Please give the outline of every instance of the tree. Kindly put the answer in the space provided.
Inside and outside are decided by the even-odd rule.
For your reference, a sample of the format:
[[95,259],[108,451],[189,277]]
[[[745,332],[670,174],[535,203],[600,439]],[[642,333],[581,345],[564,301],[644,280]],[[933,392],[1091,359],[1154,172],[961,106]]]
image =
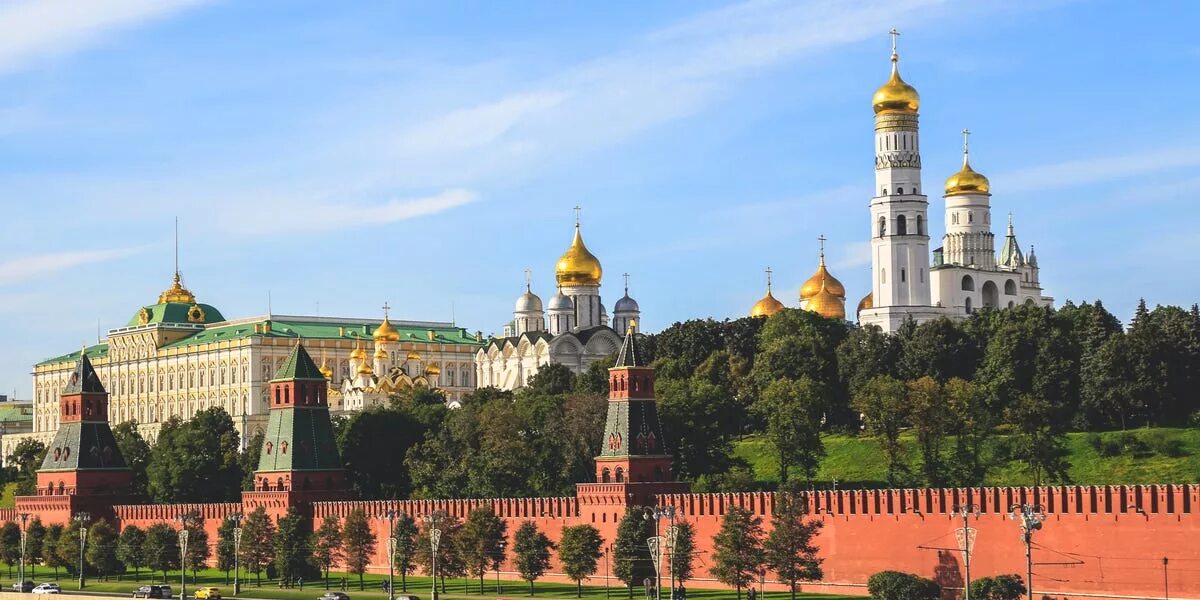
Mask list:
[[877,325],[865,325],[852,330],[838,347],[836,351],[839,376],[852,397],[870,380],[881,375],[894,375],[900,352],[898,336],[884,334]]
[[260,506],[244,518],[240,562],[248,572],[253,572],[256,577],[256,585],[261,587],[261,573],[267,566],[273,562],[273,543],[275,526],[263,507]]
[[940,585],[931,580],[907,573],[892,571],[883,571],[874,574],[868,580],[868,590],[873,600],[939,600],[941,593]]
[[926,484],[931,487],[943,486],[947,480],[943,455],[943,446],[951,425],[951,415],[948,409],[941,384],[930,376],[925,376],[917,380],[908,382],[909,421],[916,436],[918,448],[922,459],[921,468]]
[[1012,574],[988,577],[984,577],[973,580],[970,585],[970,597],[978,600],[1020,600],[1027,592],[1022,576]]
[[43,553],[46,565],[54,570],[54,578],[58,579],[58,569],[64,565],[57,551],[58,546],[64,531],[64,527],[59,524],[53,524],[46,528],[46,532],[43,544]]
[[326,516],[319,528],[314,533],[314,542],[313,555],[314,559],[323,572],[327,590],[329,583],[329,574],[332,566],[342,560],[344,556],[343,549],[343,537],[339,520],[336,515]]
[[558,556],[564,572],[568,577],[577,582],[577,597],[581,597],[582,591],[582,580],[588,578],[597,571],[603,542],[599,532],[595,527],[587,524],[583,524],[563,528],[558,550]]
[[398,515],[393,532],[396,540],[394,560],[394,567],[401,573],[402,591],[407,592],[406,575],[415,569],[416,546],[418,538],[418,531],[415,520],[405,512]]
[[[457,553],[457,545],[454,541],[461,525],[455,518],[439,513],[434,513],[437,518],[435,527],[441,532],[436,556],[437,576],[441,584],[442,591],[445,592],[445,579],[464,572],[462,560]],[[430,535],[431,531],[430,523],[426,522],[419,532],[419,537],[416,544],[415,561],[422,566],[426,573],[433,575],[433,558]]]
[[854,408],[861,413],[866,431],[878,438],[887,462],[887,479],[889,485],[897,485],[901,480],[906,470],[902,447],[899,438],[907,417],[907,389],[903,382],[887,375],[874,378],[865,384],[854,397],[853,402]]
[[216,567],[225,573],[225,582],[227,586],[230,580],[229,573],[237,566],[236,553],[237,548],[234,530],[238,524],[232,519],[225,517],[217,531],[216,558]]
[[242,474],[241,489],[246,490],[253,490],[255,486],[254,473],[259,464],[261,456],[261,451],[265,441],[265,433],[261,430],[257,430],[252,436],[241,453],[238,460]]
[[353,490],[361,497],[380,498],[401,498],[410,496],[413,491],[414,474],[405,468],[396,468],[410,453],[410,449],[425,440],[428,429],[414,414],[415,409],[384,408],[377,407],[354,413],[347,421],[337,439],[340,455],[346,466],[347,479]]
[[198,518],[191,521],[188,527],[188,540],[183,568],[191,570],[193,575],[192,579],[195,584],[198,570],[205,568],[212,553],[209,543],[209,537]]
[[952,478],[957,486],[982,486],[991,465],[990,451],[994,428],[999,419],[988,407],[983,391],[973,383],[953,377],[943,388],[948,410],[951,416],[951,429],[956,432],[952,462]]
[[8,576],[12,577],[12,567],[17,564],[21,556],[21,549],[20,547],[21,535],[20,527],[14,522],[6,521],[0,529],[0,560],[4,561],[8,568]]
[[101,519],[90,526],[86,542],[85,561],[102,581],[109,575],[122,573],[125,567],[118,558],[118,547],[119,537],[115,528],[104,519]]
[[315,570],[312,560],[313,556],[308,544],[308,528],[302,516],[296,513],[293,509],[289,509],[286,515],[278,519],[276,531],[273,537],[274,565],[280,581],[293,582],[306,578],[311,578]]
[[553,362],[539,368],[537,372],[528,380],[526,387],[522,389],[522,393],[538,393],[552,395],[560,395],[573,390],[576,385],[576,376],[568,366]]
[[647,539],[653,535],[653,524],[646,519],[643,511],[629,506],[619,524],[613,550],[613,570],[616,577],[627,585],[629,597],[633,597],[633,587],[652,575],[653,569],[646,543]]
[[343,529],[345,556],[345,562],[348,572],[358,575],[360,590],[364,589],[363,576],[375,551],[376,545],[376,539],[370,528],[367,516],[362,509],[355,509],[347,515]]
[[822,559],[818,558],[818,549],[813,543],[813,539],[823,526],[820,520],[805,520],[808,512],[803,498],[792,492],[781,492],[776,495],[777,505],[772,517],[772,530],[767,536],[763,546],[765,565],[776,573],[779,582],[788,584],[792,599],[796,597],[797,581],[818,581],[823,578]]
[[14,447],[13,452],[6,457],[5,464],[15,465],[17,472],[16,480],[17,484],[14,494],[19,496],[36,494],[36,472],[43,462],[47,449],[42,442],[27,438],[22,440]]
[[718,474],[727,471],[731,463],[733,441],[740,429],[742,407],[730,391],[708,381],[697,379],[676,380],[659,378],[656,384],[657,407],[663,428],[667,431],[685,432],[689,435],[677,437],[674,444],[674,468],[681,477],[695,479],[707,474]]
[[146,565],[145,554],[146,532],[135,525],[128,525],[122,528],[118,542],[117,549],[118,559],[128,567],[132,567],[135,574],[135,581],[140,581],[139,570]]
[[534,521],[525,521],[518,528],[514,536],[514,551],[516,567],[521,577],[529,583],[530,597],[535,594],[534,582],[546,572],[550,565],[551,551],[555,546],[544,533],[539,531]]
[[721,582],[736,588],[738,600],[742,589],[752,584],[763,563],[762,534],[761,518],[754,515],[744,508],[733,506],[726,513],[722,520],[721,530],[714,536],[711,574]]
[[1033,478],[1034,486],[1042,485],[1043,478],[1065,481],[1070,464],[1066,458],[1067,453],[1064,432],[1055,424],[1059,422],[1050,415],[1055,408],[1042,398],[1031,394],[1021,394],[1015,403],[1005,411],[1006,420],[1015,427],[1016,433],[1012,437],[1013,455],[1025,463]]
[[671,564],[676,581],[681,585],[693,578],[696,555],[695,542],[695,529],[691,522],[685,521],[676,522],[677,531]]
[[789,465],[797,465],[810,482],[815,475],[824,449],[820,434],[821,422],[826,410],[824,390],[806,376],[798,380],[778,379],[769,383],[754,405],[754,409],[765,423],[767,437],[779,460],[781,482],[788,482]]
[[231,417],[219,406],[197,412],[188,422],[173,418],[164,423],[151,453],[147,469],[148,492],[155,501],[176,503],[233,501],[239,498],[242,480],[239,438]]
[[119,451],[133,475],[130,485],[130,493],[139,496],[144,496],[147,492],[147,468],[151,453],[151,447],[142,436],[138,430],[138,423],[134,420],[129,420],[118,424],[111,429]]
[[39,518],[35,517],[28,525],[26,531],[26,558],[31,570],[30,578],[36,579],[36,565],[46,558],[44,552],[47,529]]
[[[143,554],[147,567],[153,571],[160,571],[165,583],[168,570],[180,567],[180,550],[178,542],[178,532],[165,523],[157,523],[147,528]],[[65,538],[67,532],[63,532]]]
[[468,573],[479,579],[481,595],[483,592],[484,576],[489,567],[502,560],[500,544],[505,537],[506,531],[506,524],[497,517],[490,506],[483,505],[471,510],[455,538],[456,549]]
[[78,521],[72,520],[63,530],[57,541],[55,552],[61,565],[70,573],[77,575],[79,570],[81,545],[79,525]]

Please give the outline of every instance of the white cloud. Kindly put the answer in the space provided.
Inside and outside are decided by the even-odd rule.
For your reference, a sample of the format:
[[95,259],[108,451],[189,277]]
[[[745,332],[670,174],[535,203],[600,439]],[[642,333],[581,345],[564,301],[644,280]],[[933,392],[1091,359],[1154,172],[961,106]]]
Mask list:
[[15,283],[47,275],[78,266],[120,259],[140,252],[144,248],[120,248],[117,249],[59,252],[11,259],[0,263],[0,285]]
[[870,265],[872,257],[870,241],[857,241],[842,246],[839,251],[839,255],[835,260],[831,261],[831,268],[839,270],[851,270]]
[[475,202],[480,198],[474,191],[463,189],[449,189],[431,196],[412,198],[395,199],[379,204],[336,204],[325,202],[297,202],[293,200],[267,201],[256,201],[248,203],[239,211],[230,214],[224,225],[230,231],[241,233],[262,233],[262,223],[269,223],[271,233],[323,231],[334,229],[344,229],[346,222],[329,215],[354,215],[355,222],[376,225],[390,223],[434,214]]
[[15,70],[37,60],[69,53],[98,40],[108,33],[172,14],[180,10],[199,4],[205,0],[17,0],[0,4],[0,71]]
[[1089,158],[1021,169],[998,176],[995,180],[1004,182],[1005,189],[1011,191],[1031,191],[1069,187],[1076,187],[1099,183],[1173,169],[1200,166],[1200,155],[1189,148],[1166,148],[1124,155]]

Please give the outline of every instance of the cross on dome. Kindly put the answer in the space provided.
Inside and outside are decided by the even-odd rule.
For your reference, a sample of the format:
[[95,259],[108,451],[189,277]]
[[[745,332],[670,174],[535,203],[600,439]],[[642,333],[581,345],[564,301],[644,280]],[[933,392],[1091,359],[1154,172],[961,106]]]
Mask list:
[[531,291],[532,270],[528,267],[524,269],[526,286],[527,292]]
[[897,49],[898,38],[900,34],[894,27],[890,30],[889,34],[891,37],[892,43],[892,47],[893,61],[898,57]]
[[385,316],[385,320],[389,318],[389,311],[391,307],[387,301],[386,300],[383,306],[382,307],[383,312],[384,310]]
[[767,282],[767,288],[769,294],[772,287],[772,276],[773,272],[769,265],[765,270]]

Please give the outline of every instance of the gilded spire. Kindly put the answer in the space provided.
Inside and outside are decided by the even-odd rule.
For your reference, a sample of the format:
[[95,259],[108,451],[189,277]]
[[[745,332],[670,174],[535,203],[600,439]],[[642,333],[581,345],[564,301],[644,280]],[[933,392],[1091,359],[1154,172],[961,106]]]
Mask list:
[[969,129],[963,129],[963,161],[961,169],[945,181],[945,196],[972,194],[983,195],[990,195],[990,182],[985,176],[973,170],[969,163],[969,139],[970,133]]
[[390,306],[386,301],[382,308],[385,314],[384,320],[374,332],[373,339],[377,342],[398,342],[400,339],[400,334],[389,321],[389,314]]
[[820,245],[818,269],[801,287],[800,296],[801,301],[807,301],[816,295],[824,287],[830,293],[839,298],[845,299],[845,289],[842,283],[829,272],[824,259],[824,243],[827,239],[822,235],[817,238]]
[[892,66],[891,75],[888,81],[876,91],[873,97],[873,107],[876,114],[887,112],[916,113],[919,107],[920,99],[916,89],[902,80],[898,70],[898,63],[897,40],[899,33],[894,27],[889,33],[892,38],[892,51],[891,58]]
[[576,207],[576,221],[573,240],[567,251],[561,256],[556,265],[556,279],[559,286],[583,285],[599,286],[601,281],[603,272],[600,262],[597,257],[588,250],[582,239],[579,217],[580,208]]
[[765,271],[766,275],[767,289],[766,294],[757,302],[753,306],[750,312],[750,317],[768,317],[784,309],[786,307],[772,295],[772,270],[768,266]]

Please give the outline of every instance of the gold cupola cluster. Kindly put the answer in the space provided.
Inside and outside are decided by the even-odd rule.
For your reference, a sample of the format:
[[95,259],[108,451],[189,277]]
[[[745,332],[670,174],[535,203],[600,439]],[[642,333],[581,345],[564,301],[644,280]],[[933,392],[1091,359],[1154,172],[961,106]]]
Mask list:
[[969,130],[963,129],[963,161],[961,169],[945,181],[945,196],[966,195],[990,195],[990,182],[985,176],[973,170],[969,162]]
[[800,292],[801,307],[825,317],[841,320],[845,320],[845,301],[846,291],[842,283],[829,272],[825,264],[823,247],[824,243],[824,237],[820,237],[821,247],[818,267],[814,275],[802,285]]
[[559,286],[566,287],[583,285],[588,286],[599,286],[604,272],[598,258],[588,250],[582,239],[579,222],[575,226],[574,238],[569,248],[560,258],[556,264],[556,279]]
[[893,31],[893,52],[891,57],[892,67],[891,75],[888,81],[876,90],[872,98],[873,109],[876,114],[885,113],[917,113],[920,105],[920,96],[915,88],[903,81],[898,70],[898,56],[895,45],[895,35],[899,35]]

